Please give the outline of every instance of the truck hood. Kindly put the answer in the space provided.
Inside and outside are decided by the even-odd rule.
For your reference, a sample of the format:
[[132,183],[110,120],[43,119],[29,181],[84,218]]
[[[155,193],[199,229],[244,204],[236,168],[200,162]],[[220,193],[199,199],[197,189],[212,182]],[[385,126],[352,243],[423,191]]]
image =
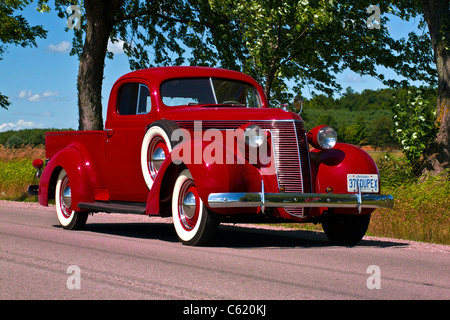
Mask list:
[[300,116],[292,112],[277,108],[253,108],[231,107],[201,106],[196,106],[194,107],[190,106],[188,107],[176,107],[169,109],[167,113],[164,116],[165,119],[174,121],[181,120],[196,120],[200,121],[215,120],[246,120],[250,121],[261,120],[303,120]]

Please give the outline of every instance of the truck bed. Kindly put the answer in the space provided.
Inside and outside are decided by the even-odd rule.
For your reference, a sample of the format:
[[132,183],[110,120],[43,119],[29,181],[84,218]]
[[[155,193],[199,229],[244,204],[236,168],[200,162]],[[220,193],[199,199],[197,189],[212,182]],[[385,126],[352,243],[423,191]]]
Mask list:
[[57,132],[49,132],[45,134],[46,156],[47,159],[51,159],[56,153],[65,148],[71,145],[75,144],[79,146],[84,146],[89,151],[96,151],[88,153],[92,155],[97,154],[102,157],[102,162],[104,158],[105,152],[106,131],[59,131]]

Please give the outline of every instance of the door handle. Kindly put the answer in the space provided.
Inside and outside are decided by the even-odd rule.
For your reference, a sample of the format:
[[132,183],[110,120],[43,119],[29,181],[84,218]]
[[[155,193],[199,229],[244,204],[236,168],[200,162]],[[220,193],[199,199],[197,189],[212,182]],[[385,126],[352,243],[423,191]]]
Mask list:
[[114,135],[114,130],[112,129],[105,129],[107,137],[109,138],[112,137],[113,133]]

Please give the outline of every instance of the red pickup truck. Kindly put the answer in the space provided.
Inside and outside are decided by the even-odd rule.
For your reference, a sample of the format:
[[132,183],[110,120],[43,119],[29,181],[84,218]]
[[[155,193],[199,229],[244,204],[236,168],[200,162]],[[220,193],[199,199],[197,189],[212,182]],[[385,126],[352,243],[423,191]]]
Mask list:
[[[360,241],[367,229],[371,213],[377,208],[392,208],[393,196],[380,194],[379,173],[376,165],[369,155],[358,147],[337,142],[336,132],[328,126],[319,126],[307,132],[304,122],[298,114],[278,108],[270,108],[261,86],[253,78],[238,72],[222,69],[199,67],[162,67],[131,72],[119,78],[111,89],[104,131],[50,132],[46,134],[46,162],[38,186],[29,186],[30,193],[39,194],[39,204],[47,206],[50,199],[55,199],[58,219],[64,229],[80,229],[85,225],[89,212],[130,213],[172,217],[176,233],[183,244],[200,245],[210,240],[220,222],[306,222],[321,223],[328,238],[336,244],[353,245]],[[32,162],[40,172],[45,164],[41,159]]]

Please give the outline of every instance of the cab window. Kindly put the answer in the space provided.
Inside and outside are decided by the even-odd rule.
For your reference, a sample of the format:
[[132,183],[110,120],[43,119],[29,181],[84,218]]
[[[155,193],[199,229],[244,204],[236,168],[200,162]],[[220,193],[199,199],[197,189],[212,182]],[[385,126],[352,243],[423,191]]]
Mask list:
[[126,83],[119,89],[118,108],[117,110],[120,115],[133,115],[146,114],[150,112],[151,108],[151,100],[149,90],[147,86],[139,83]]

